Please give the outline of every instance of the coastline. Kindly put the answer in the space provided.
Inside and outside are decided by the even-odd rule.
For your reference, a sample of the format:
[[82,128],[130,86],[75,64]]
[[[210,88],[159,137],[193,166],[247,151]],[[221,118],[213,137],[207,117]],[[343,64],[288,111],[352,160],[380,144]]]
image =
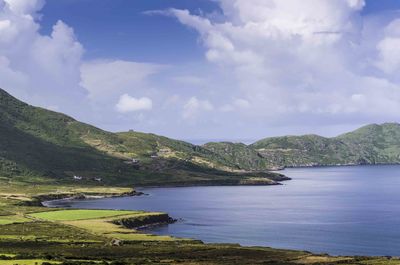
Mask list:
[[307,168],[317,168],[336,167],[347,167],[366,166],[400,166],[400,163],[385,163],[365,164],[361,164],[363,163],[358,164],[352,163],[348,163],[350,164],[325,164],[305,165],[301,165],[287,166],[283,166],[282,168],[278,169],[269,171],[271,172],[280,173],[286,169]]
[[60,201],[65,201],[77,199],[95,199],[110,198],[127,197],[142,196],[147,194],[141,191],[142,189],[165,188],[193,187],[197,187],[236,186],[271,186],[284,185],[280,182],[290,181],[292,179],[284,175],[280,174],[283,179],[277,180],[273,180],[267,179],[267,182],[253,183],[243,184],[245,183],[232,183],[210,182],[209,181],[202,183],[175,183],[171,184],[147,185],[141,185],[133,187],[130,192],[118,193],[87,193],[83,192],[71,193],[53,193],[37,195],[32,197],[33,201],[26,203],[33,205],[41,205],[45,207],[53,202]]
[[[241,244],[236,244],[238,251],[244,251],[250,249],[257,249],[261,251],[268,250],[276,251],[280,250],[285,251],[298,251],[308,253],[314,257],[332,259],[336,258],[355,259],[359,258],[367,260],[378,258],[384,260],[392,260],[397,261],[397,256],[390,257],[383,255],[361,255],[358,257],[346,254],[342,255],[338,254],[320,254],[323,252],[315,251],[305,251],[300,248],[286,248],[262,246]],[[133,193],[126,193],[115,194],[105,193],[95,193],[87,194],[84,196],[75,194],[75,196],[60,198],[62,196],[71,195],[71,193],[59,195],[58,200],[43,201],[44,205],[47,202],[67,200],[80,199],[88,200],[104,198],[139,196],[145,195],[146,192],[141,189],[153,188],[149,186],[141,186],[135,188],[133,195],[128,195]],[[167,213],[165,214],[166,218],[161,218],[164,220],[148,220],[141,224],[134,223],[132,224],[130,220],[124,221],[124,223],[119,222],[115,223],[131,229],[139,230],[140,233],[152,233],[151,230],[153,226],[166,225],[175,222],[176,220],[172,221]],[[195,240],[206,247],[210,247],[216,244],[225,245],[236,245],[233,243],[209,243],[205,243],[200,240]],[[171,186],[161,185],[155,188],[166,188]],[[173,186],[176,187],[198,187],[186,185],[184,186]],[[117,242],[118,244],[125,245],[123,240]],[[50,196],[42,196],[40,198],[47,198]],[[52,198],[56,197],[53,193]],[[333,166],[336,167],[344,167],[342,166]],[[125,243],[128,245],[133,243]],[[46,205],[42,206],[46,208]],[[140,230],[144,229],[144,231],[140,231]],[[225,242],[221,240],[220,242]],[[165,244],[160,242],[159,242],[161,244]]]
[[[154,187],[148,186],[141,186],[136,188],[137,192],[141,191],[142,195],[147,192],[141,189],[156,188],[167,188],[172,186],[163,186],[161,185],[159,186],[152,186]],[[88,196],[81,199],[92,199],[110,197],[124,197],[120,195],[121,196],[104,196],[100,197],[96,196]],[[358,254],[364,256],[376,257],[378,256],[382,257],[386,256],[385,252],[382,252],[384,253],[380,255],[372,254],[368,255],[364,254]],[[285,248],[283,249],[292,250],[303,250],[300,248],[290,247],[292,248]],[[332,256],[340,256],[340,252],[339,254],[330,252],[331,257]],[[198,187],[196,186],[190,186],[186,185],[184,186],[173,186],[178,188],[181,187]],[[370,166],[374,166],[378,167],[383,166],[393,166],[391,165],[367,165]],[[247,245],[245,243],[243,247],[247,247],[256,246],[258,245]],[[336,168],[342,168],[347,166],[330,166]],[[309,250],[314,252],[312,253],[321,253],[315,250],[311,250]],[[156,223],[156,225],[162,225],[166,223],[164,223]],[[142,228],[149,228],[149,226],[145,226]],[[266,248],[269,246],[262,246],[260,247]],[[391,255],[396,256],[392,251]],[[343,253],[347,256],[350,255],[347,253]],[[151,230],[148,230],[149,233],[152,233]],[[226,242],[222,240],[220,241],[217,242]],[[175,216],[179,217],[179,214]],[[395,166],[400,166],[398,165],[392,165]],[[75,199],[73,198],[68,198],[71,199]],[[305,248],[303,249],[307,249],[309,248]],[[160,210],[163,211],[163,209]],[[115,207],[117,206],[112,206]],[[136,207],[139,208],[141,207]],[[208,242],[210,241],[205,241]]]

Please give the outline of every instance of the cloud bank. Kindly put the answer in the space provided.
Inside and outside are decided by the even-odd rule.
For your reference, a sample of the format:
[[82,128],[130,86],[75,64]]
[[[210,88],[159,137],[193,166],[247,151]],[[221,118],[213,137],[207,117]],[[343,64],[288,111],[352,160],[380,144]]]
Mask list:
[[[148,87],[146,80],[153,74],[161,70],[162,66],[154,64],[108,59],[100,59],[92,61],[84,61],[83,56],[85,51],[83,46],[76,37],[73,29],[62,21],[57,21],[49,35],[44,35],[39,32],[41,15],[38,13],[45,4],[45,0],[0,0],[0,87],[6,89],[19,98],[30,103],[54,110],[65,112],[81,119],[89,121],[94,117],[104,116],[105,121],[110,112],[114,111],[125,112],[133,110],[138,111],[151,109],[151,100],[144,97],[133,103],[131,98],[127,99],[125,93],[132,93],[145,94]],[[120,98],[119,105],[115,106],[117,99]],[[100,118],[98,125],[102,123]]]
[[[380,17],[361,17],[361,12],[366,3],[362,0],[218,0],[222,13],[218,15],[195,15],[186,10],[170,9],[160,13],[176,17],[181,23],[197,31],[206,50],[205,57],[211,63],[232,74],[237,82],[237,86],[221,88],[227,94],[238,94],[246,103],[246,108],[235,108],[238,102],[228,102],[221,110],[227,112],[236,110],[251,120],[263,120],[266,124],[299,122],[304,123],[326,123],[328,119],[333,124],[352,122],[356,124],[378,120],[396,120],[400,109],[400,90],[398,74],[400,69],[400,19],[394,19],[385,25]],[[369,22],[373,19],[379,21],[378,25]]]
[[45,0],[0,0],[0,86],[20,98],[33,104],[70,114],[77,118],[111,130],[125,130],[133,127],[138,130],[150,131],[180,138],[258,138],[273,134],[302,133],[311,132],[331,135],[366,123],[392,121],[399,121],[400,101],[400,14],[395,12],[369,15],[363,15],[362,11],[367,3],[363,0],[216,0],[221,8],[210,14],[176,9],[146,12],[149,15],[167,15],[175,18],[182,24],[196,31],[204,51],[204,60],[193,63],[171,63],[167,66],[152,62],[135,62],[119,58],[98,58],[88,61],[84,59],[85,49],[72,28],[62,21],[57,22],[48,35],[40,33],[41,9],[45,4]]

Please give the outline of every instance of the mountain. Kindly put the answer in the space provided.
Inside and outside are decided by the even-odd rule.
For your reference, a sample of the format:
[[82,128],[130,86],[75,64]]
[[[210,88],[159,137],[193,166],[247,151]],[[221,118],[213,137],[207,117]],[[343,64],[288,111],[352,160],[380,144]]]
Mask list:
[[331,138],[322,137],[317,135],[289,136],[266,138],[249,145],[238,143],[221,142],[209,143],[199,146],[161,136],[133,131],[116,133],[111,133],[81,122],[63,114],[32,106],[22,102],[0,89],[0,177],[37,181],[45,181],[72,182],[73,176],[82,177],[80,181],[90,184],[100,181],[104,184],[166,185],[265,184],[285,179],[282,175],[268,172],[268,170],[287,167],[331,165],[385,164],[400,164],[400,125],[396,123],[374,124],[366,126],[352,132]]
[[400,164],[400,124],[394,123],[386,123],[380,125],[374,124],[365,126],[352,132],[347,133],[333,138],[328,138],[316,135],[289,136],[266,138],[256,142],[248,146],[242,144],[226,143],[208,143],[203,146],[209,150],[222,155],[225,159],[236,163],[240,168],[248,170],[264,170],[285,167],[318,166],[333,165],[387,164]]
[[18,100],[10,95],[5,91],[0,89],[0,176],[16,180],[21,179],[25,181],[63,182],[80,181],[89,185],[98,182],[105,184],[147,185],[232,184],[248,183],[257,178],[261,178],[260,183],[272,183],[276,180],[281,180],[285,179],[282,175],[265,172],[244,172],[233,162],[206,148],[152,134],[147,134],[133,131],[120,133],[111,133],[83,123],[63,114],[32,106]]

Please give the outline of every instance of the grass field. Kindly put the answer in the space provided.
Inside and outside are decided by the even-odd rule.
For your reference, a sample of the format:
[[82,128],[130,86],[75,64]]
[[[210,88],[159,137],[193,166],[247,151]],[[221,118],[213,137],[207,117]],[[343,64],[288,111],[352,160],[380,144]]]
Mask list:
[[73,221],[78,220],[99,219],[109,217],[126,215],[133,214],[141,213],[143,212],[127,211],[105,210],[61,210],[57,211],[53,211],[36,213],[29,214],[29,216],[38,219],[46,220],[51,221]]
[[36,259],[33,259],[29,260],[1,260],[0,263],[2,265],[41,265],[45,262],[51,264],[61,264],[61,262],[54,261],[48,260]]
[[114,223],[116,221],[120,219],[132,219],[159,215],[164,213],[151,213],[140,211],[129,211],[107,210],[56,210],[58,211],[41,212],[29,214],[28,216],[35,219],[54,222],[60,222],[63,224],[83,229],[91,233],[109,238],[127,241],[175,241],[179,239],[168,236],[158,236],[147,234],[139,233],[133,229],[129,229]]
[[121,215],[106,218],[81,220],[69,221],[62,222],[62,223],[76,227],[84,229],[92,233],[120,240],[127,241],[169,241],[186,240],[184,239],[180,239],[168,236],[159,236],[148,234],[141,233],[133,229],[130,229],[114,223],[114,221],[121,219],[132,219],[151,216],[156,216],[164,213],[133,212],[129,213],[131,214]]
[[0,225],[6,225],[16,223],[20,223],[27,222],[31,221],[31,220],[22,216],[16,215],[11,215],[9,216],[0,216]]

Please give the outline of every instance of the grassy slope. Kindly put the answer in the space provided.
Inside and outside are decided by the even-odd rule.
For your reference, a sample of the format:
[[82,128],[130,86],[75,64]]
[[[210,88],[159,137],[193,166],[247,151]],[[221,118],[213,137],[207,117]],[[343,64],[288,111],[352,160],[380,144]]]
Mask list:
[[[86,144],[80,139],[80,135],[74,129],[76,121],[69,117],[61,114],[30,106],[17,100],[0,90],[0,168],[2,175],[43,175],[53,177],[64,177],[67,172],[89,172],[93,171],[116,172],[121,169],[125,169],[123,163],[114,157],[108,156],[94,148]],[[80,127],[85,127],[84,123]]]
[[353,160],[358,160],[363,163],[373,164],[380,163],[400,163],[400,124],[394,123],[387,123],[382,125],[377,125],[375,124],[363,127],[351,133],[343,134],[334,139],[339,140],[346,144],[352,152],[351,153]]
[[103,210],[67,210],[63,211],[57,211],[41,212],[28,215],[37,219],[41,219],[51,221],[71,221],[82,220],[95,219],[109,217],[120,216],[134,213],[131,211],[125,211]]
[[347,152],[346,147],[339,140],[326,138],[316,135],[307,135],[303,136],[291,136],[268,138],[254,143],[251,147],[259,152],[269,163],[274,164],[287,166],[325,164],[337,164],[341,163],[341,156]]
[[[136,132],[130,132],[114,134],[77,121],[72,118],[62,114],[31,106],[15,99],[0,88],[0,176],[29,181],[36,183],[40,181],[55,181],[62,182],[71,181],[74,174],[84,176],[83,182],[89,185],[95,184],[94,177],[102,177],[103,184],[136,185],[177,185],[200,184],[238,184],[247,174],[233,172],[238,169],[235,164],[227,160],[223,157],[202,147],[156,135]],[[140,168],[125,163],[133,158],[140,159]],[[276,175],[265,173],[264,177],[280,178]],[[159,158],[150,158],[155,154]]]
[[240,143],[222,142],[218,143],[214,142],[215,143],[208,143],[204,145],[204,147],[215,153],[216,153],[223,157],[227,160],[237,165],[240,165],[240,168],[247,170],[265,170],[269,166],[267,162],[256,150],[249,148],[244,144]]

